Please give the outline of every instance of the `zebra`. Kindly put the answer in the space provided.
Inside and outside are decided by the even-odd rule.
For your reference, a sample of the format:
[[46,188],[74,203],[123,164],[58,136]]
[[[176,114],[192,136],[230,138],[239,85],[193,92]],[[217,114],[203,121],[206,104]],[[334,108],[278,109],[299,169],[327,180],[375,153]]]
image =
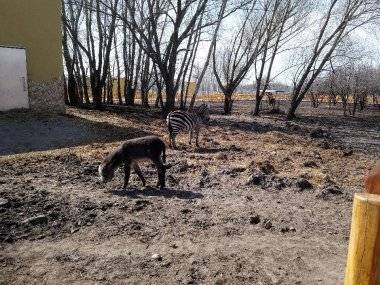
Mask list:
[[190,112],[179,110],[174,111],[170,112],[167,116],[166,121],[168,128],[170,139],[170,146],[176,149],[175,139],[177,135],[181,130],[185,130],[189,132],[190,136],[189,137],[189,144],[191,145],[194,131],[195,132],[196,146],[199,147],[198,140],[200,128],[202,124],[208,123],[210,118],[209,111],[209,107],[207,104],[203,104],[198,107],[196,107],[194,111]]

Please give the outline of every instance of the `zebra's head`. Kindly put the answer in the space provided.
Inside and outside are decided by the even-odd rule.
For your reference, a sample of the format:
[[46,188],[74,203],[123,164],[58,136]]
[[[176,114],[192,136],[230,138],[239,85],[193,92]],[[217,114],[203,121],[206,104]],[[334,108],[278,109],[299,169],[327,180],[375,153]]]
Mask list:
[[203,123],[208,123],[210,119],[210,114],[209,109],[210,109],[208,104],[203,103],[203,104],[196,108],[196,112],[197,114],[201,119]]

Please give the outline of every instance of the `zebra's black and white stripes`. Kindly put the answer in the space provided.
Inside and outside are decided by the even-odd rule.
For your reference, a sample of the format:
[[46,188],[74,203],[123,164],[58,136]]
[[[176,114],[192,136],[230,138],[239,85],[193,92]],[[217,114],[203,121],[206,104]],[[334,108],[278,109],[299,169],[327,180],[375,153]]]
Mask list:
[[198,141],[199,133],[201,125],[207,123],[209,120],[209,108],[207,104],[203,104],[196,108],[193,112],[189,112],[180,110],[170,112],[167,117],[166,120],[169,132],[171,146],[176,149],[175,139],[177,135],[180,131],[185,131],[189,132],[189,144],[191,144],[194,132],[195,134],[196,142],[196,146],[199,146]]

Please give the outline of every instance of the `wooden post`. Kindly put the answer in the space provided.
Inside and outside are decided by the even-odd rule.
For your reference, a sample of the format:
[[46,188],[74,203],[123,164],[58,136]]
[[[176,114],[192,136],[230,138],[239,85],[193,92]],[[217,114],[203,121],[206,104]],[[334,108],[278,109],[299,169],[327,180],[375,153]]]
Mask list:
[[345,285],[380,285],[380,195],[364,193],[356,193],[354,198],[352,218],[350,239],[348,252],[347,263],[345,278]]

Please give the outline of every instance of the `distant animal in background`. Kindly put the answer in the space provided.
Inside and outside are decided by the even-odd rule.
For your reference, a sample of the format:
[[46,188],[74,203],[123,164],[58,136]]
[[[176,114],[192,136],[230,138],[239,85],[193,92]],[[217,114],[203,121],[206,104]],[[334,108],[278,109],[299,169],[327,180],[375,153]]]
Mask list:
[[189,144],[191,145],[194,133],[195,133],[196,146],[199,147],[198,139],[201,126],[208,123],[210,118],[209,110],[209,106],[206,104],[202,104],[191,112],[179,110],[173,111],[168,114],[166,120],[168,128],[170,139],[170,145],[176,150],[176,145],[175,140],[178,133],[182,131],[186,131],[189,132]]
[[269,105],[273,108],[271,109],[275,109],[276,105],[276,100],[273,94],[274,93],[269,92],[271,93],[267,93],[268,101]]
[[159,138],[155,136],[145,136],[147,137],[142,137],[125,141],[111,153],[105,157],[98,170],[101,181],[106,183],[111,180],[114,176],[115,171],[119,166],[124,165],[124,175],[125,173],[123,189],[127,187],[129,180],[131,168],[132,167],[141,180],[145,187],[146,181],[137,162],[138,160],[150,159],[156,166],[158,174],[158,180],[157,185],[161,188],[165,188],[165,173],[167,168],[171,167],[163,164],[166,163],[166,156],[165,152],[166,148],[165,143]]

